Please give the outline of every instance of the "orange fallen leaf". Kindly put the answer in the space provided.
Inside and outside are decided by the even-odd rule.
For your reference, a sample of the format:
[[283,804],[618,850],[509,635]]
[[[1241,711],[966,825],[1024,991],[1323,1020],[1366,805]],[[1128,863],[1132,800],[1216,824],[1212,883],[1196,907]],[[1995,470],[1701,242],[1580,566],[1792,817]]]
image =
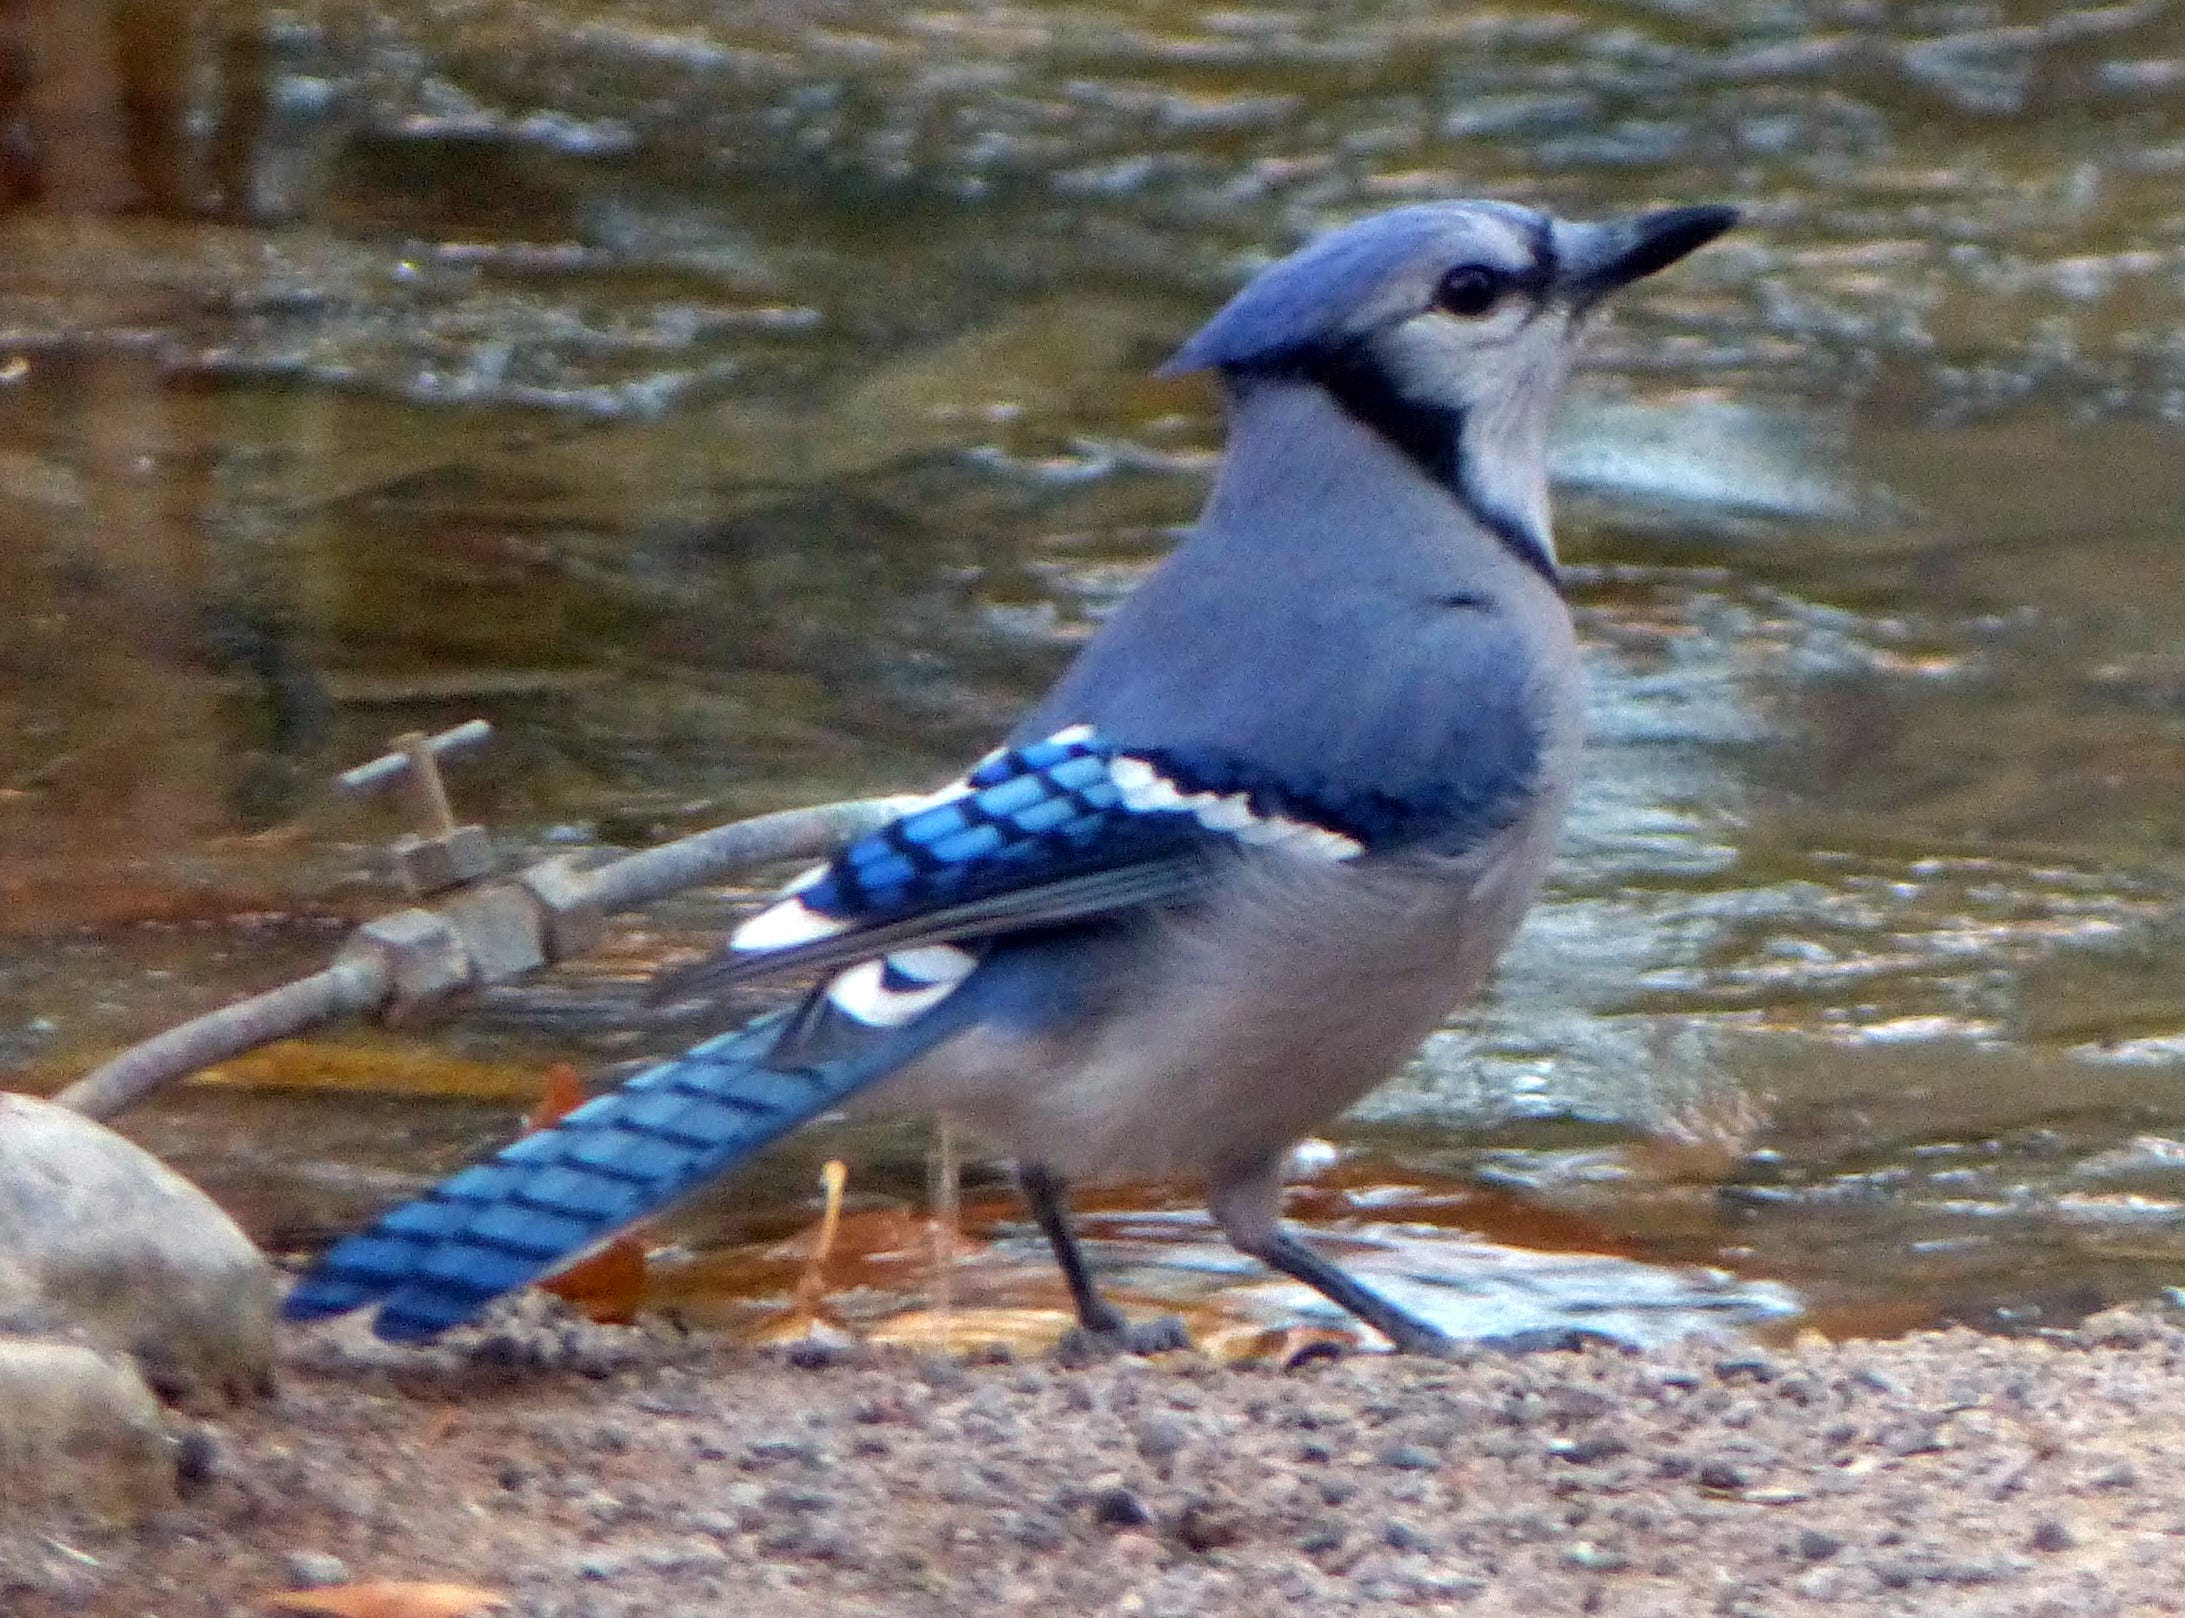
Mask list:
[[544,1290],[565,1300],[591,1320],[607,1324],[626,1325],[635,1322],[648,1275],[644,1245],[627,1232],[610,1239],[601,1249],[537,1283]]
[[586,1100],[577,1071],[570,1063],[555,1063],[548,1066],[539,1098],[525,1122],[525,1134],[534,1133],[551,1128]]
[[[633,1230],[613,1237],[597,1251],[538,1283],[541,1289],[565,1300],[592,1320],[608,1324],[634,1323],[647,1278],[645,1247]],[[526,1134],[550,1128],[586,1100],[576,1069],[565,1062],[549,1066],[541,1096],[526,1122]]]
[[494,1591],[448,1583],[384,1581],[330,1586],[308,1590],[273,1593],[262,1597],[262,1605],[329,1618],[468,1618],[472,1614],[509,1605],[506,1596]]

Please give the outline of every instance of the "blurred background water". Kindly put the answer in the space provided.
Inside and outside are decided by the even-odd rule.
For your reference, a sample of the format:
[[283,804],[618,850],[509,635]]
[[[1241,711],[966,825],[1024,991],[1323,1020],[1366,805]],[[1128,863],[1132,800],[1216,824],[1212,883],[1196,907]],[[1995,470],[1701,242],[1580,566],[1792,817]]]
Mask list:
[[[1315,229],[1402,200],[1484,193],[1589,216],[1661,203],[1736,200],[1750,226],[1627,300],[1594,345],[1559,437],[1559,529],[1592,676],[1593,754],[1557,879],[1490,996],[1348,1121],[1296,1209],[1454,1309],[1478,1275],[1505,1323],[1613,1315],[1631,1333],[1786,1313],[1871,1330],[1942,1318],[2024,1329],[2185,1282],[2185,237],[2185,12],[2172,5],[1713,0],[1482,4],[729,4],[714,0],[34,0],[0,26],[0,1072],[42,1089],[175,1019],[318,964],[349,923],[395,902],[376,851],[393,818],[332,803],[325,782],[395,732],[484,714],[500,729],[488,763],[455,767],[457,797],[510,851],[644,842],[766,807],[935,784],[985,747],[1192,516],[1221,437],[1213,394],[1147,373],[1243,276]],[[503,1137],[546,1062],[574,1057],[600,1078],[685,1034],[632,1011],[642,974],[729,913],[701,895],[621,932],[599,960],[484,999],[437,1027],[296,1046],[131,1115],[129,1129],[200,1177],[272,1244],[311,1242]],[[1181,1188],[1139,1188],[1093,1222],[1138,1295],[1286,1317],[1299,1299],[1230,1269]],[[673,1229],[694,1273],[771,1297],[764,1243],[803,1224],[830,1133],[791,1145]],[[973,1296],[1054,1301],[1020,1215],[975,1197]],[[879,1216],[922,1195],[920,1132],[859,1139],[852,1198]],[[907,1262],[859,1270],[865,1319],[912,1303],[929,1280]]]

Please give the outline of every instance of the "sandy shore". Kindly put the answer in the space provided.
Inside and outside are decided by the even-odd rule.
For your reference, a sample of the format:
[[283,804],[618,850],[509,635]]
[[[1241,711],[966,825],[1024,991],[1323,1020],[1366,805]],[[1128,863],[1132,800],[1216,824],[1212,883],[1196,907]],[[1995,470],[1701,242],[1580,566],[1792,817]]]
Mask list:
[[2185,1330],[2153,1316],[2112,1314],[2070,1337],[2005,1341],[1962,1332],[1768,1350],[1705,1345],[1641,1354],[1598,1348],[1440,1362],[1363,1357],[1295,1366],[1216,1366],[1189,1352],[1070,1368],[1053,1362],[968,1365],[898,1352],[816,1363],[661,1334],[531,1320],[423,1354],[386,1351],[347,1328],[296,1340],[278,1400],[204,1426],[190,1446],[196,1480],[182,1505],[129,1534],[0,1535],[0,1609],[13,1618],[227,1618],[303,1578],[438,1579],[496,1588],[533,1618],[685,1614],[1112,1614],[1148,1618],[1372,1612],[2071,1615],[2185,1611]]

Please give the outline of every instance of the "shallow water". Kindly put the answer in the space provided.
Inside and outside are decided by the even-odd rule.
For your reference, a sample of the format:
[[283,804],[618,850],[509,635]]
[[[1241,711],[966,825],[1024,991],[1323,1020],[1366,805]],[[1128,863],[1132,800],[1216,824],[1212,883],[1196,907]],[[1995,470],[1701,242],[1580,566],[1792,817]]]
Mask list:
[[[1400,199],[1491,192],[1583,213],[1726,197],[1752,225],[1631,298],[1596,343],[1562,431],[1560,531],[1592,674],[1592,760],[1556,881],[1489,998],[1339,1129],[1342,1186],[1300,1200],[1392,1274],[1446,1270],[1468,1221],[1523,1243],[1521,1221],[1465,1203],[1484,1187],[1579,1226],[1534,1245],[1725,1271],[1731,1280],[1600,1263],[1580,1283],[1641,1319],[1674,1283],[1687,1320],[1801,1304],[1825,1320],[2043,1325],[2185,1281],[2185,640],[2185,22],[2159,5],[1652,4],[893,8],[414,0],[414,4],[217,7],[218,26],[121,41],[124,81],[182,87],[116,138],[120,170],[46,159],[0,229],[0,902],[0,1063],[47,1084],[171,1020],[318,963],[348,923],[391,901],[373,852],[394,818],[333,804],[323,782],[394,731],[486,714],[501,730],[489,764],[456,767],[459,802],[518,850],[648,840],[768,806],[937,782],[984,746],[1191,516],[1220,436],[1210,395],[1145,374],[1239,276],[1313,227]],[[316,1237],[501,1137],[529,1074],[572,1054],[601,1071],[673,1043],[629,1010],[641,973],[723,913],[701,899],[668,908],[598,961],[421,1029],[285,1059],[159,1104],[131,1121],[280,1242]],[[1180,1197],[1145,1191],[1095,1222],[1103,1252],[1149,1300],[1185,1301],[1234,1280]],[[697,1251],[755,1252],[808,1219],[821,1140],[792,1147],[675,1235]],[[1051,1303],[1028,1233],[995,1205],[964,1287]],[[921,1194],[923,1138],[862,1139],[853,1190],[890,1207]],[[910,1259],[860,1276],[869,1320],[931,1284]]]

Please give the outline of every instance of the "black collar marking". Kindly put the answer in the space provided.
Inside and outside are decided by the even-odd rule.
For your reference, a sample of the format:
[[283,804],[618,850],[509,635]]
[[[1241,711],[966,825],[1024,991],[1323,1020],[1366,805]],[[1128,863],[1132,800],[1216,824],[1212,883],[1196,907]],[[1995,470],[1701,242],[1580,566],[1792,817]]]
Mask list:
[[1403,392],[1360,340],[1327,347],[1298,347],[1248,364],[1225,367],[1224,372],[1241,393],[1257,381],[1307,381],[1324,389],[1348,415],[1373,430],[1407,457],[1469,515],[1552,586],[1561,590],[1559,571],[1546,548],[1521,519],[1480,497],[1469,476],[1463,445],[1466,417],[1462,407],[1419,400]]

